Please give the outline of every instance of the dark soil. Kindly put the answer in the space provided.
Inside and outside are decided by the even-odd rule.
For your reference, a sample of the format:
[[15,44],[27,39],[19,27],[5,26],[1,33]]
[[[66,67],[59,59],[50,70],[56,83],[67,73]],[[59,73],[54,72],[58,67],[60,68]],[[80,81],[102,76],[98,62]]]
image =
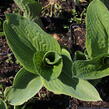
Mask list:
[[19,69],[20,67],[17,63],[16,65],[16,60],[13,54],[9,48],[6,41],[5,37],[1,37],[0,35],[0,83],[7,85],[6,86],[10,84],[10,82],[9,82],[11,77],[13,77]]

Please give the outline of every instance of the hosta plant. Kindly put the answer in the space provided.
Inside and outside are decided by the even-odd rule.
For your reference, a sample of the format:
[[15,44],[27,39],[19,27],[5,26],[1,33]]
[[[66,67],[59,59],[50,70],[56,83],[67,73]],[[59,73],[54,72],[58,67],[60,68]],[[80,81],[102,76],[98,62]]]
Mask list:
[[91,101],[101,100],[100,96],[96,90],[88,81],[81,79],[73,77],[71,76],[73,75],[72,70],[72,64],[73,64],[72,60],[68,51],[60,47],[60,46],[56,40],[51,36],[45,32],[35,23],[21,16],[13,14],[7,14],[6,16],[6,20],[4,24],[4,29],[8,43],[15,56],[23,67],[16,75],[13,82],[13,86],[6,89],[5,94],[6,98],[9,102],[10,104],[15,105],[20,105],[22,104],[34,96],[43,86],[47,88],[48,90],[53,92],[57,94],[63,94],[75,97],[82,100]]
[[109,25],[108,26],[109,18],[109,1],[107,0],[93,0],[90,4],[87,10],[86,25],[87,32],[86,37],[86,44],[87,60],[79,60],[74,62],[73,65],[73,70],[75,77],[81,78],[84,79],[97,79],[109,75],[109,40],[108,42],[109,36],[109,29],[108,31]]
[[107,0],[93,0],[91,4],[89,6],[87,10],[87,21],[86,26],[87,24],[86,46],[86,53],[76,52],[73,61],[72,59],[69,52],[65,49],[61,47],[55,39],[45,32],[35,23],[29,19],[15,14],[6,14],[6,20],[4,24],[4,30],[8,43],[16,58],[22,66],[21,70],[17,73],[14,79],[13,84],[13,85],[5,90],[5,96],[8,101],[11,105],[20,105],[22,104],[31,98],[36,95],[43,86],[56,94],[63,94],[71,96],[81,100],[88,101],[96,101],[101,100],[99,94],[95,88],[88,82],[88,79],[97,79],[109,75],[109,64],[108,59],[109,61],[108,48],[108,25],[109,13],[108,8],[105,4],[109,1]]

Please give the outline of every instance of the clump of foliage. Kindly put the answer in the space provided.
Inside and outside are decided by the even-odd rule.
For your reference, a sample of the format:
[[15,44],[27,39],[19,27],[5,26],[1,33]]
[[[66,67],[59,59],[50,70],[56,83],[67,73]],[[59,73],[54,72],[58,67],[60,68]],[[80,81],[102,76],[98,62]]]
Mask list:
[[[64,94],[75,97],[82,100],[95,100],[101,100],[96,90],[88,81],[73,77],[72,66],[73,62],[68,51],[64,49],[62,49],[56,40],[48,34],[43,31],[37,24],[21,16],[13,14],[8,14],[6,15],[7,19],[4,24],[4,27],[5,33],[7,37],[8,43],[12,50],[14,54],[19,61],[23,67],[17,74],[14,79],[13,86],[5,90],[5,95],[10,104],[15,105],[20,105],[31,98],[32,97],[44,86],[49,90],[57,94]],[[90,95],[87,94],[90,92]]]
[[7,101],[12,105],[20,105],[27,101],[38,93],[39,91],[43,86],[56,94],[63,94],[71,96],[81,100],[88,101],[97,101],[101,100],[100,96],[96,89],[88,80],[98,79],[109,75],[109,57],[108,36],[109,38],[108,23],[107,24],[109,17],[108,5],[109,1],[107,0],[93,0],[89,6],[87,10],[87,19],[86,24],[87,28],[86,43],[86,51],[85,53],[77,52],[75,54],[74,59],[72,59],[69,52],[65,49],[61,47],[55,39],[41,29],[41,27],[29,18],[14,14],[6,14],[6,20],[4,23],[4,31],[9,45],[15,56],[22,66],[21,70],[17,73],[14,79],[13,84],[13,85],[5,90],[5,96]]

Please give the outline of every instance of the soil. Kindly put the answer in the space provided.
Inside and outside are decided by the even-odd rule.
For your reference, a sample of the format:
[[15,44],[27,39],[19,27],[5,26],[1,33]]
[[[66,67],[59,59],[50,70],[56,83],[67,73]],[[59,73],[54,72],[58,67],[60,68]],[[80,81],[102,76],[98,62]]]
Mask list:
[[[85,33],[86,35],[85,29],[85,25],[84,23],[80,24],[78,24],[74,22],[69,23],[68,20],[71,16],[71,13],[69,12],[71,9],[72,8],[76,8],[79,13],[83,10],[84,7],[87,7],[88,3],[82,4],[78,6],[74,7],[76,6],[69,0],[67,0],[67,3],[63,2],[62,5],[65,10],[63,14],[64,17],[63,18],[59,17],[41,17],[43,24],[44,22],[44,27],[46,31],[52,35],[55,39],[57,39],[60,44],[60,45],[65,47],[71,51],[78,51],[76,50],[84,51],[85,47]],[[92,102],[86,102],[75,99],[68,96],[62,95],[56,95],[51,92],[50,92],[44,88],[42,88],[38,94],[25,105],[28,107],[33,107],[31,108],[38,107],[38,109],[47,109],[76,109],[79,107],[109,107],[109,88],[107,88],[109,85],[109,77],[106,77],[101,79],[101,81],[96,87],[100,93],[100,94],[104,101]],[[0,84],[1,84],[5,87],[10,86],[16,73],[20,68],[21,67],[16,60],[13,54],[8,46],[6,41],[5,36],[0,36]],[[5,19],[4,14],[5,13],[9,13],[14,12],[12,11],[16,9],[16,5],[12,1],[8,3],[7,4],[7,0],[3,1],[1,0],[0,3],[0,18]],[[68,29],[63,28],[64,25],[70,25]],[[67,16],[64,15],[68,14],[67,15]],[[44,2],[43,0],[41,1]]]

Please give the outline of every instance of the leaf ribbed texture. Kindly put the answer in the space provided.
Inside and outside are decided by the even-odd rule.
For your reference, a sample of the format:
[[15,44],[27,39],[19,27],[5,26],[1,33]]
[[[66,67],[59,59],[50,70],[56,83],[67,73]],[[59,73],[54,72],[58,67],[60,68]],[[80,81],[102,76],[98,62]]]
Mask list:
[[106,57],[106,55],[94,58],[91,60],[79,60],[74,62],[73,65],[73,69],[72,67],[75,77],[85,79],[97,79],[107,76],[109,76],[109,59],[108,55],[109,57],[108,53]]
[[64,49],[62,49],[63,61],[64,62],[63,66],[63,70],[61,74],[57,79],[49,81],[45,80],[42,77],[42,81],[45,87],[49,90],[57,94],[63,94],[71,96],[81,100],[88,101],[97,101],[101,100],[101,99],[98,92],[97,92],[96,88],[93,87],[88,81],[76,78],[73,78],[72,65],[72,61],[70,55],[68,51]]
[[109,1],[107,0],[93,0],[90,4],[87,10],[87,15],[86,24],[87,28],[86,43],[86,47],[89,57],[92,58],[100,55],[105,53],[109,53],[109,23],[108,25],[109,19],[109,12],[108,7],[104,4],[107,4],[108,3],[109,5]]
[[54,51],[60,54],[61,53],[61,49],[60,46],[56,40],[51,36],[45,32],[35,23],[21,16],[14,14],[8,14],[6,15],[7,19],[4,24],[4,31],[6,35],[8,42],[8,43],[14,54],[24,68],[33,73],[37,73],[38,71],[35,69],[33,61],[33,57],[34,55],[37,51],[46,53],[48,51]]

